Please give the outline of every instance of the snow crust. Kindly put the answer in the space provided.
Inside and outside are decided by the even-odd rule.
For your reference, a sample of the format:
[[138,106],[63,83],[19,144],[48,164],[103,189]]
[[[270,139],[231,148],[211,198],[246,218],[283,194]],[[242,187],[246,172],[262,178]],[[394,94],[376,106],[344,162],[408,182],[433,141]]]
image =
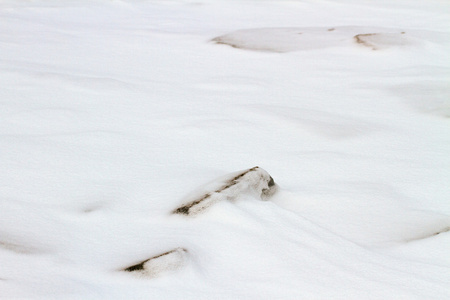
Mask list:
[[[365,0],[315,1],[208,1],[5,0],[0,3],[0,298],[9,299],[450,299],[450,218],[449,27],[450,19],[447,1],[371,1]],[[237,201],[219,201],[194,219],[171,214],[180,204],[224,184],[230,173],[259,165],[277,182],[277,192],[267,201],[260,201],[259,194],[240,187]],[[148,263],[149,276],[137,276],[123,269],[153,257]]]

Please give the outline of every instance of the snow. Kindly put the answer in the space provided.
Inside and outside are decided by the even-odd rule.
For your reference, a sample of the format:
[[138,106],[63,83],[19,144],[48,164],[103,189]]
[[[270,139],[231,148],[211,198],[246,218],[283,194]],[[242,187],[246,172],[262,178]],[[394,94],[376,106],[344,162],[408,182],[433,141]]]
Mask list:
[[173,211],[174,214],[178,214],[190,216],[194,216],[199,213],[203,213],[211,206],[221,201],[235,201],[245,195],[252,196],[257,199],[266,200],[270,199],[276,192],[278,188],[272,177],[264,170],[258,166],[235,173],[225,177],[221,180],[217,180],[202,188],[202,192],[199,191],[190,195],[191,201],[184,203]]
[[444,33],[435,33],[415,31],[406,33],[400,29],[351,26],[345,26],[341,27],[291,28],[264,28],[241,30],[228,34],[214,38],[213,41],[219,44],[225,44],[237,48],[252,50],[274,52],[286,52],[317,49],[321,49],[331,47],[354,47],[355,42],[363,46],[376,50],[386,49],[396,47],[407,47],[420,46],[430,42],[448,39]]
[[[165,1],[7,0],[0,3],[0,202],[0,297],[8,299],[450,299],[450,192],[449,59],[449,8],[446,1],[394,1],[256,1]],[[192,197],[215,191],[242,169],[261,167],[277,182],[277,192],[264,201],[247,186],[259,186],[256,177],[245,177],[229,197],[225,192],[206,210],[193,217],[171,214],[179,205],[191,201]],[[124,269],[154,257],[147,264],[149,276],[138,276]]]

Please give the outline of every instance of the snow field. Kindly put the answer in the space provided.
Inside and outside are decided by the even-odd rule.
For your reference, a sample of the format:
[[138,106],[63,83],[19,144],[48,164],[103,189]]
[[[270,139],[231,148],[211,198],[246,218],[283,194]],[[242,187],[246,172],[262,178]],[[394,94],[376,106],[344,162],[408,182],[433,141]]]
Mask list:
[[[450,180],[449,87],[448,5],[442,1],[266,1],[7,1],[0,3],[0,191],[0,298],[14,299],[448,299],[450,295],[450,260],[448,255],[450,216],[448,184]],[[221,185],[229,173],[256,166],[266,169],[279,186],[270,201],[263,201],[243,188],[234,201],[219,201],[194,218],[170,214],[178,206]],[[136,277],[122,269],[180,247],[187,250],[184,267],[152,278]],[[225,36],[246,45],[238,48],[216,43],[212,39]],[[357,43],[357,34],[367,45]],[[260,51],[261,45],[274,51]]]

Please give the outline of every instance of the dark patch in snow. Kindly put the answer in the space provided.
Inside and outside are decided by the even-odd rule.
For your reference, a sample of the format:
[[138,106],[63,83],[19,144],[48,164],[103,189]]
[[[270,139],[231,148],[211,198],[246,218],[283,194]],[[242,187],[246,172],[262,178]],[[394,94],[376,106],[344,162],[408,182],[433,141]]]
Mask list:
[[334,28],[329,28],[328,31],[334,31],[336,29]]
[[151,259],[148,259],[144,261],[135,265],[129,267],[123,270],[129,272],[130,272],[142,270],[144,269],[144,264],[149,260]]
[[153,260],[164,256],[169,255],[178,251],[182,251],[187,252],[187,250],[183,248],[178,248],[155,256],[145,260],[137,264],[131,266],[127,268],[123,269],[123,271],[131,272],[144,270],[145,269],[144,265],[151,260]]
[[373,36],[377,34],[375,33],[369,33],[367,34],[359,34],[354,36],[355,41],[359,44],[361,44],[368,47],[372,47],[372,50],[377,50],[377,48],[370,44],[366,41],[365,37]]
[[408,37],[405,37],[406,32],[394,33],[385,32],[383,33],[376,33],[358,34],[353,37],[357,43],[367,47],[372,48],[372,50],[378,50],[388,48],[395,46],[411,45],[415,42]]
[[130,272],[140,275],[140,276],[153,277],[159,276],[163,272],[176,270],[182,267],[185,263],[185,255],[188,251],[183,248],[177,248],[172,250],[152,257],[141,262],[121,270],[121,271]]
[[[258,192],[261,199],[269,198],[275,192],[276,188],[273,178],[265,171],[257,166],[246,170],[227,181],[224,186],[209,193],[205,194],[199,198],[181,206],[172,211],[173,214],[191,215],[196,214],[206,209],[218,200],[211,199],[214,197],[220,197],[226,199],[233,199],[243,190],[249,187],[254,189]],[[258,173],[260,176],[250,177],[246,180],[249,181],[241,187],[243,188],[236,187],[245,180],[243,178],[251,173]],[[231,191],[232,188],[236,188],[236,190]]]
[[[207,199],[212,195],[210,194],[206,194],[201,198],[197,200],[191,202],[174,210],[173,213],[176,214],[183,214],[188,215],[190,214],[189,210],[202,202],[206,199]],[[203,207],[202,210],[204,209]]]

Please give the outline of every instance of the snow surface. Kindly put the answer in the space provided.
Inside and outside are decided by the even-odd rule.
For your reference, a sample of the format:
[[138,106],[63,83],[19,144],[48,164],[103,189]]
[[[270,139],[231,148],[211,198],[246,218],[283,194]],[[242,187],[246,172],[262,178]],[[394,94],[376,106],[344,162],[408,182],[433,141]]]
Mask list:
[[304,50],[321,49],[331,47],[345,46],[350,47],[354,46],[354,42],[375,50],[385,49],[393,47],[411,46],[415,46],[423,44],[427,42],[440,41],[447,38],[446,34],[415,31],[407,33],[399,29],[352,26],[347,27],[287,28],[266,28],[241,30],[212,39],[219,44],[226,44],[231,46],[237,48],[261,51],[278,52],[287,52]]
[[[450,5],[444,0],[417,1],[317,0],[293,1],[248,0],[244,1],[210,1],[2,0],[0,8],[0,297],[41,299],[450,299],[450,90],[450,34]],[[244,192],[236,201],[219,201],[203,214],[190,218],[170,213],[194,191],[221,176],[258,165],[268,171],[278,185],[278,192],[267,202]],[[138,277],[121,269],[175,249],[187,249],[184,267],[155,278]],[[274,52],[248,47],[231,47],[212,40],[226,35],[246,44],[269,45]],[[299,29],[305,32],[296,39],[292,32]],[[360,35],[365,42],[359,43],[353,36]]]

